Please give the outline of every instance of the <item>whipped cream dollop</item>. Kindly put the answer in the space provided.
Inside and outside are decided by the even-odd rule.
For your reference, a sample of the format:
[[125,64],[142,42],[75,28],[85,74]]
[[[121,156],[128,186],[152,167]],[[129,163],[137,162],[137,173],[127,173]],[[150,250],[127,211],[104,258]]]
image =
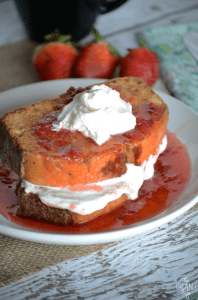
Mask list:
[[25,190],[26,193],[33,193],[38,195],[40,199],[45,205],[62,209],[67,209],[78,214],[85,215],[92,213],[105,207],[110,202],[120,197],[121,195],[126,194],[129,199],[133,200],[137,199],[139,190],[145,180],[152,178],[154,174],[154,165],[158,158],[159,154],[165,150],[167,145],[166,135],[159,146],[157,153],[154,155],[150,155],[148,161],[144,161],[141,166],[136,166],[133,164],[127,164],[127,172],[119,177],[102,181],[97,183],[64,188],[41,186],[35,185],[24,180],[22,182],[22,186]]
[[101,85],[95,85],[88,91],[83,92],[76,95],[71,103],[67,104],[57,118],[57,122],[53,122],[53,130],[59,130],[62,128],[70,130],[77,130],[83,133],[87,137],[92,138],[99,146],[109,139],[111,135],[121,134],[135,128],[136,123],[136,119],[132,112],[132,106],[120,98],[120,93],[103,84]]

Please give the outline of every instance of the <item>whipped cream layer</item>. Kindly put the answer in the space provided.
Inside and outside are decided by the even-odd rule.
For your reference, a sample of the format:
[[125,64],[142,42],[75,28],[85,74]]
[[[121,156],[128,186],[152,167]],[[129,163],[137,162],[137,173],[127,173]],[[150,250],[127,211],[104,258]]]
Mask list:
[[120,134],[135,128],[136,123],[136,119],[132,112],[132,106],[120,98],[120,93],[103,84],[101,85],[94,85],[90,90],[76,95],[71,103],[67,104],[57,118],[57,122],[53,122],[53,130],[67,129],[70,130],[77,130],[83,133],[87,137],[92,138],[99,146],[109,139],[111,135]]
[[44,186],[38,186],[23,180],[21,184],[26,193],[30,193],[37,194],[43,203],[48,206],[63,209],[67,209],[73,212],[83,215],[90,214],[105,207],[110,202],[120,197],[121,195],[126,194],[129,199],[133,200],[137,199],[139,190],[145,180],[152,178],[154,174],[154,166],[160,153],[161,153],[166,149],[167,143],[166,135],[159,146],[157,153],[154,155],[150,155],[148,161],[144,161],[141,166],[136,166],[133,164],[127,164],[127,172],[119,177],[103,181],[97,183],[64,188]]

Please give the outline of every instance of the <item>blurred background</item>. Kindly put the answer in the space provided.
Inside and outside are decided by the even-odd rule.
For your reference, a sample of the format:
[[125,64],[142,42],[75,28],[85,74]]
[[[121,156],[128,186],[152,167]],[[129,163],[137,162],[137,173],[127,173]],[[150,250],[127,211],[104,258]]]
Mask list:
[[[138,46],[138,43],[135,34],[140,31],[145,29],[150,26],[154,27],[159,26],[185,23],[198,21],[198,0],[138,0],[128,0],[117,8],[105,14],[99,14],[97,17],[94,25],[103,36],[118,49],[121,55],[125,55],[128,48],[133,48]],[[25,39],[27,35],[19,13],[16,7],[16,3],[12,0],[0,0],[0,45],[2,45]],[[65,11],[65,18],[68,18],[67,1],[64,1]],[[87,42],[92,39],[92,35],[87,35],[82,41]],[[28,1],[24,1],[24,5],[27,5]]]

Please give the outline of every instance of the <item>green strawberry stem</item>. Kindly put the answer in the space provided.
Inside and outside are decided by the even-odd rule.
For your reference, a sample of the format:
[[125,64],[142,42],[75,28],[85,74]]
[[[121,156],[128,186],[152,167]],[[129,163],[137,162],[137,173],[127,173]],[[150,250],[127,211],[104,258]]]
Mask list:
[[141,47],[147,48],[146,43],[145,42],[140,40],[139,43]]
[[99,41],[105,41],[105,40],[94,27],[93,30],[93,31],[95,39]]
[[77,43],[76,43],[71,40],[71,35],[67,34],[69,35],[62,35],[59,30],[60,29],[55,29],[54,32],[47,34],[44,36],[44,39],[47,43],[52,42],[60,42],[68,44],[73,46],[79,50],[80,51],[82,47],[83,46],[81,46]]
[[[106,42],[105,40],[94,27],[93,30],[94,36],[97,41],[101,41]],[[107,43],[109,47],[110,52],[115,56],[119,56],[119,54],[116,48],[110,44],[108,43]]]
[[67,42],[71,40],[71,35],[61,35],[58,29],[55,29],[57,30],[53,30],[55,31],[51,33],[45,35],[44,38],[46,42],[52,42],[56,41],[63,42]]

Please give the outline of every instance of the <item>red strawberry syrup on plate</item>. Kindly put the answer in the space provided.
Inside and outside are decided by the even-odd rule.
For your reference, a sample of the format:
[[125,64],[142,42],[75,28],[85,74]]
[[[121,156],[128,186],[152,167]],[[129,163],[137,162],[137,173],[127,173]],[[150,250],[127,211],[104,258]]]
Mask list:
[[186,146],[181,143],[173,133],[167,132],[168,145],[165,151],[160,155],[156,164],[155,165],[155,173],[152,179],[145,181],[140,190],[138,199],[134,201],[129,200],[120,207],[112,212],[99,217],[91,221],[77,225],[73,224],[69,225],[55,224],[42,221],[38,221],[24,217],[17,216],[17,208],[15,192],[14,192],[17,181],[17,175],[6,166],[1,164],[0,171],[0,212],[5,218],[18,225],[31,229],[44,232],[70,234],[77,234],[103,232],[113,230],[118,230],[130,227],[133,224],[151,218],[165,210],[175,202],[185,189],[190,179],[191,173],[191,163]]

